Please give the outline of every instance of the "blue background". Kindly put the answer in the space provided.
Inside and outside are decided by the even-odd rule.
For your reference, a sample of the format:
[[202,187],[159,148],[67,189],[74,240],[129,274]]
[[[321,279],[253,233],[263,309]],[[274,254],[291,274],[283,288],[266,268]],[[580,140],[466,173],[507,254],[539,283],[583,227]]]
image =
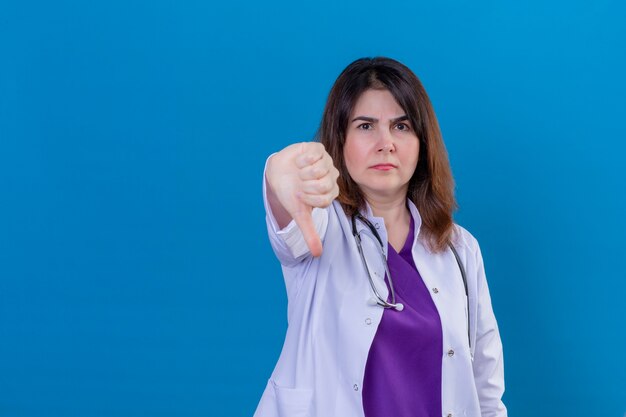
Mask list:
[[504,397],[512,416],[623,416],[626,411],[626,277],[624,266],[625,205],[623,159],[625,148],[626,9],[621,1],[427,2],[318,1],[313,3],[162,1],[52,2],[2,1],[0,11],[0,416],[251,416],[280,351],[286,326],[286,299],[280,270],[267,241],[261,197],[261,176],[266,156],[288,144],[313,138],[329,88],[341,70],[356,57],[386,55],[404,62],[420,76],[436,108],[456,178],[460,208],[455,218],[480,240],[505,350],[507,392]]

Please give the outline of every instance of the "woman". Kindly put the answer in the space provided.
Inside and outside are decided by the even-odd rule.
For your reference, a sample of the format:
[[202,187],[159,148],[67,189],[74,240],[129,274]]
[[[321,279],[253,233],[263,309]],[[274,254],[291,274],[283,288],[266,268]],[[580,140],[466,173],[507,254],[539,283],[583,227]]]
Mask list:
[[334,83],[325,108],[319,132],[320,143],[296,143],[269,157],[265,170],[264,196],[270,242],[282,266],[288,297],[288,328],[283,349],[254,416],[386,417],[423,416],[507,416],[501,398],[504,390],[502,347],[492,308],[478,243],[468,231],[453,223],[452,213],[456,205],[450,167],[433,108],[419,80],[405,65],[387,58],[359,59],[348,66]]

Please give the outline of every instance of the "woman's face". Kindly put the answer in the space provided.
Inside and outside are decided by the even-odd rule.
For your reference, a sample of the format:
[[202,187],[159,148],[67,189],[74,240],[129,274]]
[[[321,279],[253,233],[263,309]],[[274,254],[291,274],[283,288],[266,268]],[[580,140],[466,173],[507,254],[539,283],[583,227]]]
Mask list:
[[368,89],[360,96],[349,120],[343,152],[346,166],[350,175],[364,193],[367,200],[386,200],[406,197],[409,182],[416,168],[419,154],[419,140],[404,111],[388,90]]

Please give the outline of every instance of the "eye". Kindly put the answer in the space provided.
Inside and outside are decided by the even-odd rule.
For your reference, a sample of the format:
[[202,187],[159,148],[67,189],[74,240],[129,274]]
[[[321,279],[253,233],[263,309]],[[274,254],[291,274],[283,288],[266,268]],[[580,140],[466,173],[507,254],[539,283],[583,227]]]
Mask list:
[[364,130],[369,130],[373,129],[373,127],[371,123],[363,123],[359,125],[358,124],[357,129]]
[[398,130],[403,131],[407,131],[411,130],[408,124],[404,123],[399,123],[394,127]]

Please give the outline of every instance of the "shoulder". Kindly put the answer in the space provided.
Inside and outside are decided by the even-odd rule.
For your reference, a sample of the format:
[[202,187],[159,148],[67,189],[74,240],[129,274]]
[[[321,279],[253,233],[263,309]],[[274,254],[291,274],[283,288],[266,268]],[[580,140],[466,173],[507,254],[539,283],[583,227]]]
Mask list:
[[454,222],[452,235],[451,242],[455,247],[459,251],[467,251],[468,253],[475,254],[480,251],[478,240],[465,228]]
[[349,221],[341,203],[340,203],[336,198],[328,208],[329,212],[329,215],[333,217],[338,221],[341,223],[344,223]]
[[[458,252],[466,270],[467,275],[469,282],[476,281],[477,291],[486,286],[486,279],[484,269],[484,264],[480,247],[477,239],[466,229],[458,224],[454,224],[454,230],[452,239],[452,243]],[[474,286],[470,283],[470,292]]]

